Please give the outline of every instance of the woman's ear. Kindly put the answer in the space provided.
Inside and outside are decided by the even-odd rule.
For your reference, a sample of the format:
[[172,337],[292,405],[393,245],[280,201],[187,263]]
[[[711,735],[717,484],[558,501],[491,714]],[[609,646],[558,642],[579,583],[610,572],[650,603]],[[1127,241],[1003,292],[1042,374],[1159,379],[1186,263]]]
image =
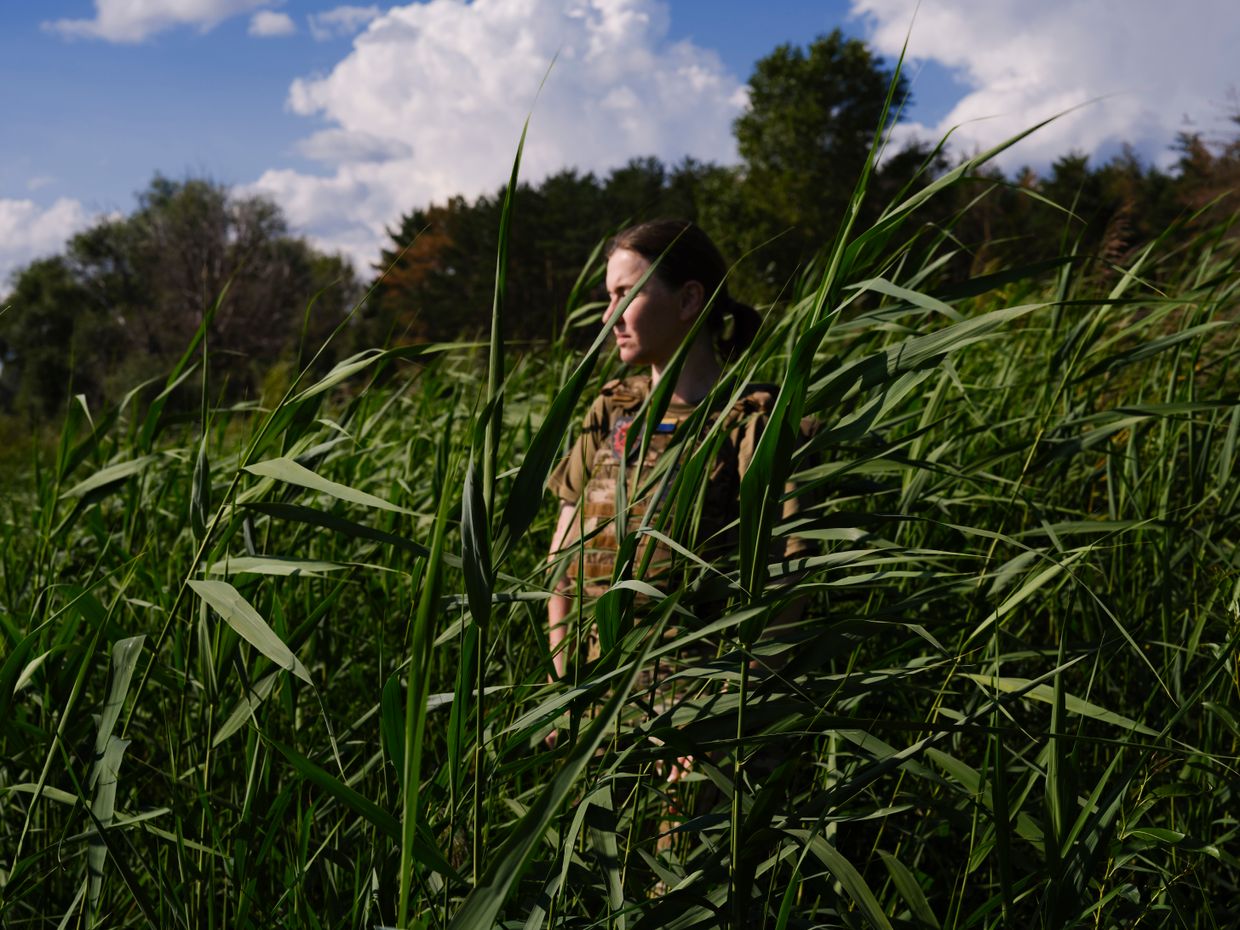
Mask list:
[[680,287],[680,318],[683,323],[690,323],[696,319],[704,304],[705,295],[703,285],[695,280],[690,280]]

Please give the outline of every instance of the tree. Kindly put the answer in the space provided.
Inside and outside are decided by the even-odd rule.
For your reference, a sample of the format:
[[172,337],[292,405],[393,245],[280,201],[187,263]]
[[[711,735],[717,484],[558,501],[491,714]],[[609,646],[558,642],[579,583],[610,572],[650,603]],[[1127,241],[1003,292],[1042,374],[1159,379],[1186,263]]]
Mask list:
[[260,197],[234,197],[226,187],[199,178],[177,182],[157,175],[130,216],[101,221],[69,240],[65,255],[31,264],[16,275],[8,312],[0,319],[0,403],[42,418],[62,409],[71,388],[96,403],[114,399],[139,382],[165,373],[183,351],[218,296],[225,295],[207,331],[213,382],[229,397],[255,396],[273,365],[298,353],[303,335],[313,349],[347,313],[360,294],[353,268],[340,256],[325,256],[290,234],[278,206]]
[[[839,30],[816,39],[805,49],[785,43],[757,62],[749,83],[749,107],[733,124],[742,164],[735,197],[725,199],[720,212],[744,215],[749,220],[747,237],[736,244],[742,248],[759,246],[763,240],[778,236],[778,240],[766,249],[771,277],[766,284],[778,288],[799,265],[834,239],[878,127],[889,128],[909,98],[903,75],[896,82],[893,109],[883,113],[893,75],[861,40],[845,38]],[[889,174],[885,186],[895,191],[916,172],[927,152],[917,147],[911,156],[902,152],[887,161]]]
[[[18,275],[14,289],[7,299],[8,306],[0,320],[0,401],[6,409],[18,411],[33,422],[54,415],[70,392],[95,393],[99,386],[96,379],[113,359],[110,340],[97,338],[100,327],[89,308],[87,295],[63,257],[35,261]],[[75,382],[74,373],[80,359],[83,372]]]
[[1196,210],[1214,204],[1230,215],[1238,209],[1236,193],[1240,188],[1240,101],[1232,101],[1236,111],[1229,117],[1234,127],[1227,138],[1210,143],[1199,133],[1182,133],[1177,141],[1176,149],[1180,154],[1177,165],[1181,178],[1180,197],[1185,206]]
[[[634,159],[603,178],[569,169],[549,176],[537,185],[522,184],[517,191],[509,250],[507,289],[507,337],[517,339],[553,339],[562,332],[567,299],[593,248],[621,225],[661,216],[699,217],[701,200],[712,179],[725,170],[689,159],[670,169],[655,158]],[[372,338],[444,341],[485,332],[490,323],[498,229],[504,190],[469,201],[460,197],[409,212],[389,234],[391,242],[374,268],[379,272],[366,326]]]

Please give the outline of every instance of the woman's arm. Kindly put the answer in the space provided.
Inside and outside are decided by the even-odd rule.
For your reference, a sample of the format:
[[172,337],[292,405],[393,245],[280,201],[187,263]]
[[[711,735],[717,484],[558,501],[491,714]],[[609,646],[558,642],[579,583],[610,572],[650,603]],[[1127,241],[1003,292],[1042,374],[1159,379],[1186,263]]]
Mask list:
[[[567,656],[562,647],[567,634],[567,622],[573,606],[573,600],[569,593],[570,583],[567,578],[561,578],[548,601],[548,627],[549,645],[556,678],[563,678],[567,671]],[[550,563],[562,549],[578,509],[575,504],[563,503],[552,539],[548,559]]]

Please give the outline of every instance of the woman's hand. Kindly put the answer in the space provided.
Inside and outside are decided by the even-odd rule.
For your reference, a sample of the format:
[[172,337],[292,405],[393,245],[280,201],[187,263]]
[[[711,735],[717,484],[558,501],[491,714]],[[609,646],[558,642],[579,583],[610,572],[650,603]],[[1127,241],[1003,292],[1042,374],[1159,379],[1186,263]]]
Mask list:
[[[677,756],[675,763],[667,767],[666,783],[670,785],[680,782],[691,772],[694,760],[692,755]],[[654,765],[656,773],[660,776],[664,775],[665,763],[657,759]],[[649,736],[650,741],[659,746],[665,745],[664,741],[654,736]]]
[[[693,755],[677,757],[676,762],[670,766],[666,778],[666,784],[673,785],[684,779],[692,770],[694,759]],[[656,769],[661,776],[663,773],[663,767],[662,763],[656,763]]]

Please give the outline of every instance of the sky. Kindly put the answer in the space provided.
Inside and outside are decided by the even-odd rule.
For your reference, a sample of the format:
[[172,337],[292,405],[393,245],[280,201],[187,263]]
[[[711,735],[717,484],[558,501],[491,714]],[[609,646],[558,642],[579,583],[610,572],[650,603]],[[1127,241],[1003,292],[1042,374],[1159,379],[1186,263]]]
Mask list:
[[958,154],[987,148],[1044,118],[1068,111],[1000,159],[1008,171],[1027,164],[1041,170],[1070,150],[1105,160],[1127,143],[1152,164],[1170,166],[1176,134],[1186,128],[1221,133],[1240,78],[1240,17],[1229,0],[920,0],[442,0],[348,5],[310,0],[8,0],[0,6],[0,293],[15,268],[61,249],[68,236],[104,216],[127,212],[157,172],[174,178],[205,177],[277,200],[295,231],[325,250],[343,252],[365,273],[402,213],[453,194],[491,193],[506,180],[524,117],[532,115],[522,176],[531,182],[566,167],[602,173],[636,156],[734,162],[731,123],[746,105],[745,84],[755,61],[783,42],[804,45],[837,26],[893,60],[906,41],[915,102],[898,133],[936,140],[948,132]]

